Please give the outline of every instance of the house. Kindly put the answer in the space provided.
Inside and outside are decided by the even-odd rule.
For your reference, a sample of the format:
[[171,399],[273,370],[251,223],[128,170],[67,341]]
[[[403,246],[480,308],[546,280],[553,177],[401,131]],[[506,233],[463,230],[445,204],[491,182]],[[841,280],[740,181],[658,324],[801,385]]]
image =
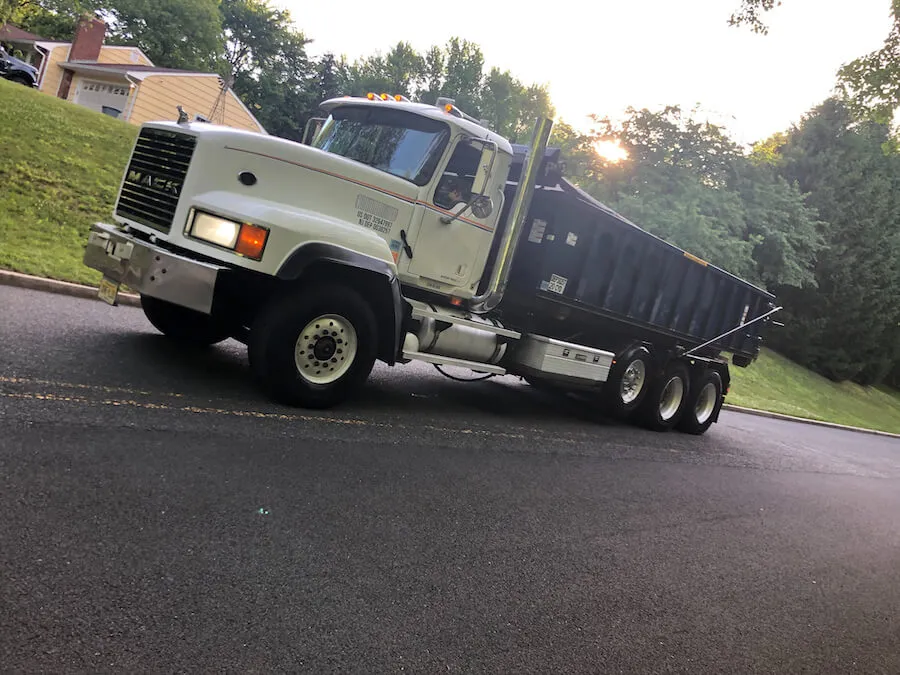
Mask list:
[[238,97],[217,74],[156,67],[138,47],[104,45],[107,25],[99,18],[85,18],[79,24],[72,42],[49,41],[10,25],[0,26],[0,44],[6,44],[21,55],[22,59],[39,70],[38,89],[43,92],[138,125],[151,120],[173,120],[177,118],[177,106],[181,105],[192,117],[198,115],[214,123],[266,134],[263,127]]

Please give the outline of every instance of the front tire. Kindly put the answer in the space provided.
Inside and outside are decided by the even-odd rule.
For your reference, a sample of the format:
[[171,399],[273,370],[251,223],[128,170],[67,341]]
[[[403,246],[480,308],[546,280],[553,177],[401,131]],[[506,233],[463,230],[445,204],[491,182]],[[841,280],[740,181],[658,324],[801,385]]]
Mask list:
[[205,347],[222,341],[230,337],[230,332],[217,320],[213,317],[160,299],[145,295],[141,295],[141,305],[146,317],[154,327],[170,339],[183,344],[198,347]]
[[661,432],[668,430],[677,424],[685,410],[689,397],[690,374],[685,364],[674,362],[667,366],[662,376],[654,381],[642,405],[640,413],[642,427]]
[[723,388],[721,376],[716,371],[707,371],[698,378],[692,385],[692,391],[687,403],[684,413],[676,426],[679,431],[695,435],[701,435],[706,432],[716,418],[723,403],[722,392]]
[[251,368],[254,375],[268,394],[278,401],[293,406],[321,409],[333,407],[352,395],[367,379],[375,362],[378,348],[376,319],[369,306],[357,292],[341,285],[322,288],[302,290],[274,300],[261,311],[251,327],[248,349]]

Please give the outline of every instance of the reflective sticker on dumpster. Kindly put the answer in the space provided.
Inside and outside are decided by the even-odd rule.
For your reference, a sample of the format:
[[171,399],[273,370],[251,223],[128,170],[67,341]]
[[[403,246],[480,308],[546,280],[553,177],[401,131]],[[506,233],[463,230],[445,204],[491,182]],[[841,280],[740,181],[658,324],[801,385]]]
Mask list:
[[[552,274],[549,282],[542,282],[542,289],[559,294],[563,294],[567,284],[567,278],[554,274]],[[546,284],[546,288],[543,288],[544,284]]]
[[532,226],[528,237],[528,241],[534,243],[541,243],[543,239],[547,224],[546,221],[539,219],[534,219],[532,222]]

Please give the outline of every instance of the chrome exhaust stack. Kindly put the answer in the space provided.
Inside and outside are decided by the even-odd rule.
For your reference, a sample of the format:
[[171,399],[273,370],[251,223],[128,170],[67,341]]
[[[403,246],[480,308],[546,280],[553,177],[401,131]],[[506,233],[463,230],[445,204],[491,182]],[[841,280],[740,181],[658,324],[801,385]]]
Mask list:
[[516,247],[530,207],[538,170],[544,157],[552,126],[552,120],[545,118],[539,118],[535,125],[528,156],[519,180],[519,186],[510,209],[509,225],[503,234],[498,250],[498,254],[485,292],[472,298],[469,302],[470,311],[477,314],[483,314],[491,311],[499,305],[507,286]]

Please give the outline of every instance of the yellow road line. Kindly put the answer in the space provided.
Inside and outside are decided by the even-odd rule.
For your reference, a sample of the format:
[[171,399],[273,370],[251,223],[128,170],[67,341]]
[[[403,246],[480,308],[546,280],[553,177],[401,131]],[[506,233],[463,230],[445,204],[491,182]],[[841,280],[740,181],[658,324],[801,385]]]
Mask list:
[[184,395],[180,393],[168,392],[154,392],[129,388],[98,385],[92,385],[31,378],[11,377],[0,376],[0,383],[19,384],[34,384],[59,387],[64,388],[74,388],[88,390],[101,391],[109,393],[113,393],[118,392],[149,396],[152,395],[160,395],[177,398],[182,398]]
[[[297,415],[245,410],[233,410],[192,406],[176,406],[160,403],[113,399],[91,399],[80,396],[64,396],[47,393],[30,393],[0,392],[0,397],[4,398],[85,404],[97,404],[115,407],[129,407],[142,409],[181,412],[209,415],[218,415],[299,422],[313,422],[349,426],[359,426],[390,429],[425,430],[450,434],[461,434],[518,439],[526,439],[525,434],[513,434],[501,432],[463,428],[457,429],[427,425],[417,425],[413,426],[375,422],[367,420],[321,416]],[[534,431],[528,435],[533,436]]]

